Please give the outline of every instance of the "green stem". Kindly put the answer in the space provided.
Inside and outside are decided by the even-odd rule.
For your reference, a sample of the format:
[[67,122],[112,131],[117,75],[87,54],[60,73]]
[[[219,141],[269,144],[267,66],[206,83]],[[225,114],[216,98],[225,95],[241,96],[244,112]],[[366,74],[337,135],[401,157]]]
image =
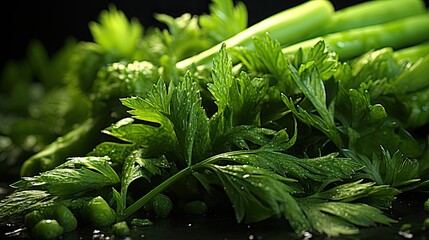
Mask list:
[[252,47],[252,38],[257,36],[262,37],[268,32],[273,39],[277,39],[282,45],[286,45],[306,39],[309,34],[319,29],[329,21],[333,14],[334,9],[332,4],[326,0],[312,0],[294,7],[287,9],[264,20],[246,29],[232,37],[195,56],[183,60],[177,63],[176,67],[180,69],[186,69],[195,64],[197,65],[210,63],[219,50],[224,42],[228,48],[238,46],[243,46]]
[[383,24],[353,29],[331,34],[301,42],[285,48],[282,50],[284,54],[293,54],[300,48],[305,52],[312,48],[319,41],[324,40],[328,48],[329,48],[338,53],[340,59],[345,60],[359,56],[368,51],[385,47],[391,47],[395,50],[421,43],[429,40],[429,13],[420,15],[409,17]]
[[429,41],[424,43],[398,50],[393,53],[395,58],[399,61],[406,61],[410,63],[414,63],[418,61],[420,59],[428,55],[429,55]]
[[192,172],[192,167],[188,167],[183,169],[164,181],[156,187],[154,188],[127,208],[124,210],[123,214],[120,219],[121,221],[127,218],[132,214],[137,211],[145,205],[154,197],[161,192],[166,189],[174,183],[181,179],[185,176]]
[[308,35],[308,39],[332,33],[344,31],[350,29],[386,23],[392,21],[416,15],[424,14],[427,10],[423,1],[421,0],[384,0],[382,1],[369,1],[347,7],[336,11],[330,22],[321,29],[313,34]]
[[135,202],[123,211],[123,215],[117,218],[121,221],[129,217],[129,216],[137,211],[145,205],[154,197],[169,187],[174,183],[196,170],[204,167],[216,161],[230,157],[236,155],[242,154],[244,151],[237,151],[233,152],[229,152],[216,155],[206,159],[192,166],[187,167],[181,170],[164,181]]

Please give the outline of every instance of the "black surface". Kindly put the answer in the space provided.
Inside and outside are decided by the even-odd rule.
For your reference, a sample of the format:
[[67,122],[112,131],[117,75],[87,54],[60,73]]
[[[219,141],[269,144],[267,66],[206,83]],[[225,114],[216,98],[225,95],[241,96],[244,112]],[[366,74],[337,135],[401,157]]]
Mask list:
[[[298,236],[292,232],[286,220],[271,219],[259,223],[251,224],[238,224],[231,212],[219,212],[204,216],[175,216],[164,219],[160,219],[152,218],[153,226],[137,227],[130,226],[132,230],[130,236],[124,239],[131,240],[145,239],[148,240],[169,240],[173,239],[178,240],[232,240],[403,240],[407,239],[420,240],[427,240],[429,235],[429,230],[424,230],[422,225],[425,218],[429,217],[429,213],[423,210],[423,203],[427,196],[426,194],[421,194],[415,193],[400,196],[395,202],[391,211],[386,211],[387,214],[398,222],[390,226],[379,226],[366,228],[362,228],[359,234],[355,235],[345,235],[329,238],[325,236],[307,233],[308,238]],[[72,232],[66,233],[62,236],[63,240],[89,239],[98,240],[119,239],[106,229],[101,228],[97,229],[80,226],[77,230]],[[17,240],[29,239],[29,236],[25,229],[14,226],[6,227],[2,226],[0,229],[0,239]],[[400,231],[402,224],[411,224],[411,229],[407,231]]]

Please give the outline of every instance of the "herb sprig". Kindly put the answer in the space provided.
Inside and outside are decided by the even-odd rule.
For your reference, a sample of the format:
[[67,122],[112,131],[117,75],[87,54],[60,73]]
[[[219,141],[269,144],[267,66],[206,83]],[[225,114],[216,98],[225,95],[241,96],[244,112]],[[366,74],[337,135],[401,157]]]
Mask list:
[[[143,29],[136,20],[128,21],[123,13],[112,6],[100,14],[100,23],[91,23],[90,28],[95,42],[76,43],[76,47],[69,57],[71,67],[65,69],[61,91],[71,91],[85,97],[87,119],[25,161],[21,170],[21,179],[11,185],[16,190],[0,201],[0,220],[17,218],[35,210],[48,209],[63,205],[79,213],[94,197],[102,196],[115,211],[116,223],[127,221],[133,216],[157,213],[158,199],[172,203],[176,212],[184,211],[179,205],[187,202],[204,201],[213,196],[224,196],[217,201],[229,200],[238,222],[258,222],[273,218],[284,218],[298,235],[308,231],[329,236],[359,233],[359,228],[393,224],[397,221],[382,211],[389,209],[398,195],[424,187],[428,180],[427,170],[429,165],[427,136],[418,136],[415,132],[429,122],[427,91],[428,47],[428,20],[417,0],[397,20],[388,14],[383,22],[352,22],[346,29],[336,30],[334,25],[346,12],[334,12],[329,1],[312,1],[268,19],[252,27],[247,27],[247,11],[242,3],[235,5],[230,0],[215,0],[208,15],[196,16],[184,15],[177,18],[158,14],[157,19],[166,24],[168,29]],[[348,39],[361,31],[365,33],[362,48],[348,44]],[[326,24],[318,38],[308,40],[307,32]],[[388,39],[370,38],[375,30],[388,34]],[[315,10],[320,21],[311,24],[305,21]],[[413,31],[403,32],[401,26],[412,23],[419,25]],[[350,6],[350,12],[366,9],[365,5]],[[417,31],[421,36],[405,48]],[[162,216],[167,216],[172,206],[167,206]],[[398,0],[384,2],[395,6]],[[284,21],[292,13],[301,13]],[[222,24],[226,24],[228,30],[223,32]],[[393,40],[396,47],[389,47]]]

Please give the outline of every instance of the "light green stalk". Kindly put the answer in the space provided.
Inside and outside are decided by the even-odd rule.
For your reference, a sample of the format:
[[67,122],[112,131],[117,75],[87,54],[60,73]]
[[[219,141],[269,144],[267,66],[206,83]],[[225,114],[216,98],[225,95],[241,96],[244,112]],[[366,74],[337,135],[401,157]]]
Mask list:
[[423,14],[427,11],[424,1],[420,0],[376,0],[372,1],[369,1],[353,5],[339,10],[335,12],[330,22],[321,29],[313,34],[308,36],[308,39],[332,33],[344,31],[350,29],[363,27],[385,23],[407,17]]
[[429,41],[424,43],[409,47],[398,50],[393,53],[395,58],[399,61],[406,61],[410,63],[414,63],[416,62],[423,57],[428,56],[429,58]]
[[429,40],[429,14],[423,14],[421,15],[413,16],[386,23],[382,24],[347,30],[342,32],[334,33],[304,41],[282,49],[284,54],[293,54],[301,47],[305,53],[319,41],[324,40],[328,48],[329,48],[338,53],[340,59],[345,60],[356,57],[368,51],[385,47],[391,47],[396,50],[424,42]]
[[176,64],[176,67],[180,69],[186,69],[193,64],[199,65],[202,64],[211,63],[213,57],[217,54],[223,43],[228,47],[243,46],[252,47],[252,38],[257,36],[261,37],[268,32],[273,39],[277,39],[282,45],[285,45],[306,39],[309,34],[316,31],[329,22],[333,14],[334,10],[333,6],[328,0],[312,0],[294,7],[287,9],[264,20],[246,29],[232,37],[220,43],[205,51],[190,58],[181,61]]

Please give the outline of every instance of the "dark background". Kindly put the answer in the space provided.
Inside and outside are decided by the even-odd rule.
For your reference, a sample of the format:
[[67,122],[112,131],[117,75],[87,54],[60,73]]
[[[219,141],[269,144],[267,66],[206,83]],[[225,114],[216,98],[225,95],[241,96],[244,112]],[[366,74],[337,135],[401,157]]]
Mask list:
[[[138,19],[144,27],[152,26],[165,27],[153,18],[153,13],[165,13],[177,17],[186,12],[197,14],[207,13],[210,0],[144,0],[110,1],[106,0],[88,1],[77,0],[73,1],[54,1],[40,0],[32,1],[16,0],[3,4],[0,22],[2,43],[1,58],[1,68],[8,59],[20,60],[25,57],[28,42],[32,39],[38,39],[48,49],[49,53],[53,53],[63,46],[66,37],[71,36],[78,40],[88,41],[92,41],[88,26],[89,21],[98,21],[99,14],[102,10],[107,9],[109,4],[112,3],[126,14],[128,18],[134,17]],[[304,2],[304,0],[242,0],[247,7],[249,18],[249,25],[253,24],[275,13]],[[364,0],[332,0],[333,3],[337,9],[360,2],[364,2]]]

